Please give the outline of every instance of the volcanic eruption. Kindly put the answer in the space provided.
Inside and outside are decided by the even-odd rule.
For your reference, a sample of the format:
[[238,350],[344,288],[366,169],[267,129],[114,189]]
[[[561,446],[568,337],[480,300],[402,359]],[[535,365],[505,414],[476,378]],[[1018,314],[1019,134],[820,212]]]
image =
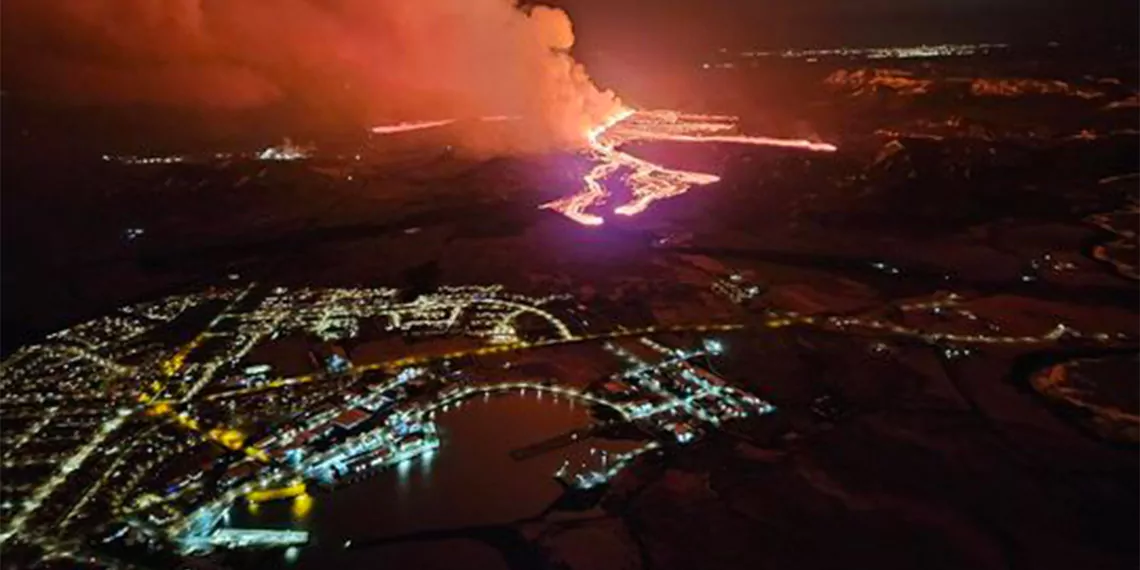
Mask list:
[[603,203],[608,195],[602,181],[622,169],[628,171],[625,180],[632,194],[632,200],[615,208],[614,213],[627,216],[635,215],[647,209],[652,202],[682,194],[694,186],[711,184],[720,180],[715,174],[672,169],[618,150],[621,145],[638,140],[745,144],[791,148],[820,152],[832,152],[837,149],[834,145],[801,139],[786,139],[728,134],[736,129],[736,117],[677,113],[673,111],[637,111],[626,107],[587,132],[588,151],[597,164],[583,177],[583,189],[578,193],[541,206],[556,211],[583,225],[601,225],[604,217],[587,211]]
[[69,104],[144,107],[205,111],[277,108],[282,127],[403,123],[477,117],[524,117],[505,141],[464,135],[456,144],[484,152],[544,151],[582,146],[584,133],[621,107],[613,93],[597,89],[569,52],[575,40],[570,20],[563,10],[539,5],[519,6],[516,0],[167,0],[77,0],[66,2],[14,0],[5,3],[3,64],[5,90],[20,96]]
[[187,108],[198,110],[282,107],[285,123],[379,124],[372,133],[390,135],[479,121],[512,121],[511,128],[499,137],[480,136],[478,130],[454,129],[458,145],[484,153],[533,152],[582,149],[597,163],[584,177],[580,193],[543,205],[585,225],[603,224],[603,216],[592,212],[608,198],[603,179],[623,173],[633,198],[613,211],[626,216],[642,212],[652,203],[719,180],[715,174],[671,169],[621,151],[622,144],[637,140],[770,145],[817,151],[835,150],[825,143],[738,135],[734,117],[691,115],[669,111],[642,111],[623,105],[615,94],[597,88],[570,52],[575,40],[570,17],[560,9],[539,5],[518,5],[515,0],[222,0],[76,0],[69,2],[9,0],[3,21],[5,88],[26,95],[69,103]]

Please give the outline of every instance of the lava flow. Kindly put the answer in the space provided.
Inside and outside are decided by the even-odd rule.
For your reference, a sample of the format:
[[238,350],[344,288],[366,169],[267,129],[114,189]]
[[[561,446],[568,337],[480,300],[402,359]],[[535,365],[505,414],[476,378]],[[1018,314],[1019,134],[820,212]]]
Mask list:
[[630,201],[613,209],[616,214],[631,216],[644,211],[652,202],[682,194],[694,186],[711,184],[720,180],[719,176],[708,173],[671,169],[618,150],[621,145],[638,140],[742,144],[783,147],[830,153],[837,149],[834,145],[801,139],[785,139],[727,134],[736,128],[736,118],[728,116],[685,114],[669,111],[637,111],[627,107],[587,133],[590,157],[598,162],[583,178],[584,187],[579,193],[545,204],[541,208],[552,209],[583,225],[602,225],[605,218],[587,211],[603,203],[608,194],[602,181],[623,168],[631,172],[625,177],[633,197]]
[[395,124],[378,126],[372,127],[371,131],[376,134],[392,134],[412,131],[440,127],[454,123],[457,119],[451,119],[433,120],[409,122],[403,122]]
[[[407,121],[389,125],[381,125],[372,127],[371,130],[374,134],[387,135],[448,126],[461,120],[457,118],[447,118],[449,119],[411,121]],[[522,117],[515,115],[489,115],[476,118],[479,122],[489,123],[519,121]]]
[[[622,169],[628,171],[625,180],[631,190],[632,200],[613,209],[616,214],[632,216],[644,211],[655,201],[683,194],[694,186],[708,185],[721,180],[716,174],[668,168],[619,150],[622,145],[638,140],[704,143],[742,144],[779,147],[820,152],[834,152],[835,145],[802,139],[787,139],[735,134],[737,118],[733,116],[688,114],[665,110],[645,111],[623,108],[586,133],[589,157],[597,163],[583,178],[583,188],[576,194],[544,204],[540,208],[554,210],[583,225],[602,225],[605,218],[588,211],[604,203],[609,193],[602,182]],[[442,127],[456,123],[459,119],[448,119],[408,122],[372,127],[372,133],[386,135]],[[519,121],[519,116],[495,115],[477,118],[481,122]]]

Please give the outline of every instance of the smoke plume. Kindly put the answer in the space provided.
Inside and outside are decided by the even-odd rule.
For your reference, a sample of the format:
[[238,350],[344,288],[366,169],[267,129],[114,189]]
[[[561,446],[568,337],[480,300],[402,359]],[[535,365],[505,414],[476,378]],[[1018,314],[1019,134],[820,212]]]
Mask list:
[[620,106],[611,92],[600,91],[568,53],[575,40],[569,16],[559,9],[543,6],[518,6],[514,0],[5,0],[2,23],[5,91],[74,105],[145,105],[198,110],[259,108],[288,101],[293,108],[359,122],[362,128],[377,122],[505,115],[526,117],[511,143],[534,148],[580,144],[583,132]]

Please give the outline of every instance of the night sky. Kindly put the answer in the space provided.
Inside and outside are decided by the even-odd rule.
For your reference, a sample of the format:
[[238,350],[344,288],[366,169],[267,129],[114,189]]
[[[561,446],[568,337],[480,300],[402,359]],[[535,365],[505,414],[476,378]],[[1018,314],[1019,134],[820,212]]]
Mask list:
[[1081,2],[1070,0],[811,0],[782,1],[770,0],[559,0],[573,14],[583,44],[623,45],[622,37],[630,36],[645,44],[644,49],[672,51],[674,45],[703,49],[715,46],[740,47],[809,47],[843,45],[884,45],[898,43],[989,41],[1000,42],[1091,41],[1135,41],[1137,26],[1136,2],[1109,0],[1101,2]]

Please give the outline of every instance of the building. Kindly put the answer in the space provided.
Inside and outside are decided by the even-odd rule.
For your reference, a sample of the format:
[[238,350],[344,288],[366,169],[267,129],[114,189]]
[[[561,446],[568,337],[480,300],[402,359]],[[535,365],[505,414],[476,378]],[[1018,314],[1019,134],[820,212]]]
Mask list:
[[348,371],[352,365],[350,360],[344,348],[335,344],[323,344],[310,353],[311,358],[314,364],[324,369],[328,374],[340,374]]
[[363,422],[371,417],[370,413],[364,410],[358,408],[354,408],[346,411],[336,417],[332,422],[335,427],[345,431],[349,431],[360,425]]

